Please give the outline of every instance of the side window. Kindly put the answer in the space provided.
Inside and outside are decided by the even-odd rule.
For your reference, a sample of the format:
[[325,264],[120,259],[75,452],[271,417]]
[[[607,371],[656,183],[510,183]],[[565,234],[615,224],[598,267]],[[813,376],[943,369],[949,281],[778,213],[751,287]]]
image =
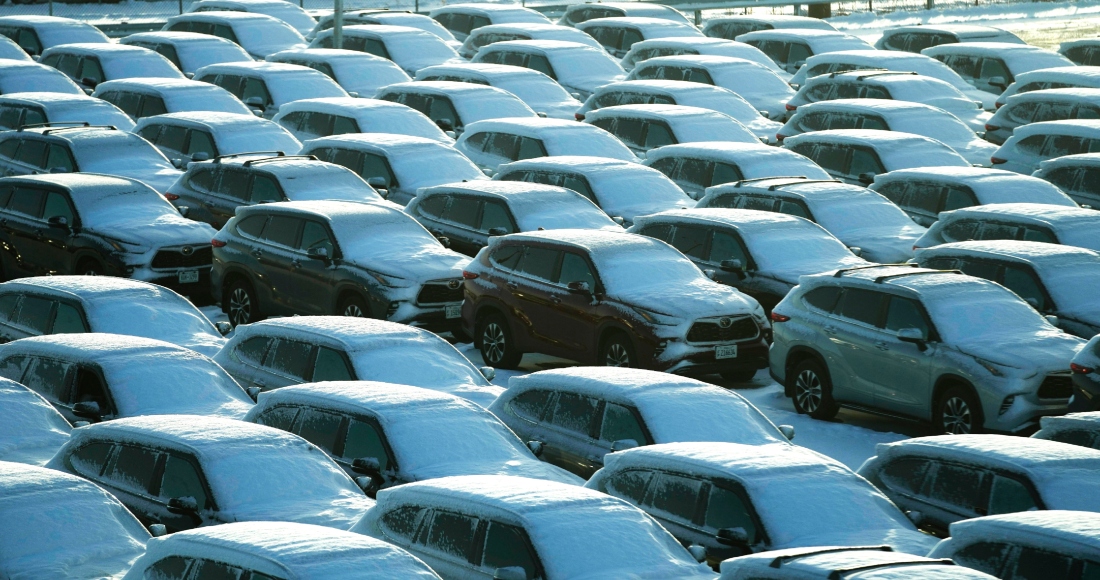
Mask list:
[[923,488],[924,482],[931,465],[930,461],[922,459],[903,458],[889,462],[882,470],[880,475],[885,484],[893,489],[915,494],[919,494]]
[[[1070,556],[1027,546],[1022,546],[1016,560],[1013,573],[1004,577],[1022,580],[1038,580],[1048,578],[1070,578],[1074,559]],[[1012,567],[1013,563],[1009,562],[1006,567]]]
[[599,206],[598,201],[588,182],[587,178],[582,175],[576,174],[565,174],[560,185],[566,188],[577,192]]
[[742,528],[746,533],[751,545],[760,541],[759,531],[753,517],[750,505],[741,495],[729,489],[712,484],[709,493],[704,523],[707,528],[715,531],[728,528]]
[[15,138],[11,138],[0,142],[0,156],[9,159],[15,159],[19,145],[21,139]]
[[671,157],[665,157],[657,160],[650,165],[651,168],[659,171],[672,179],[673,175],[674,175],[678,159]]
[[596,280],[587,261],[580,255],[569,252],[563,252],[562,263],[558,277],[559,284],[566,285],[573,282],[586,282],[592,291],[596,291]]
[[[1054,169],[1042,177],[1044,179],[1065,191],[1074,191],[1076,186],[1077,178],[1079,172],[1078,168],[1070,167]],[[1100,173],[1095,177],[1100,180]]]
[[20,382],[28,388],[37,392],[52,401],[64,403],[68,402],[72,376],[70,371],[74,365],[69,362],[43,358],[38,358],[33,360],[32,364]]
[[514,233],[517,231],[509,212],[504,203],[489,200],[484,202],[480,224],[479,231],[486,233],[495,228],[501,228],[507,233]]
[[333,115],[316,111],[308,113],[302,130],[311,134],[321,136],[325,136],[332,135],[334,120]]
[[49,171],[57,171],[67,173],[71,173],[76,171],[77,167],[68,147],[64,145],[51,143],[48,148],[45,164],[43,168]]
[[942,231],[943,238],[949,242],[973,240],[977,233],[979,223],[973,220],[967,220],[963,219],[961,220],[953,221],[945,226]]
[[1028,267],[1009,264],[1005,264],[1003,278],[1003,285],[1031,304],[1040,312],[1048,311],[1051,307],[1046,298],[1046,294],[1041,284],[1034,274]]
[[243,200],[247,199],[249,195],[249,172],[226,168],[220,171],[220,176],[217,186],[217,192],[232,198]]
[[413,506],[403,506],[388,512],[381,516],[380,522],[387,536],[401,538],[410,544],[417,529],[420,517],[424,510],[421,508]]
[[264,82],[257,78],[251,78],[249,77],[244,79],[244,86],[241,98],[242,103],[254,98],[258,99],[263,107],[268,106],[273,102]]
[[310,408],[301,408],[297,423],[296,434],[331,454],[335,453],[336,444],[339,439],[343,419],[341,415]]
[[[824,169],[837,173],[847,174],[849,166],[847,161],[848,157],[848,150],[842,147],[825,144],[818,144],[811,158],[816,162]],[[805,154],[800,151],[796,150],[797,153]]]
[[519,140],[517,136],[505,133],[493,133],[485,148],[486,153],[512,160],[515,160],[518,154]]
[[417,205],[417,212],[421,215],[427,217],[441,218],[448,204],[449,196],[445,195],[435,195],[424,198],[422,198]]
[[47,148],[47,143],[43,141],[24,139],[15,157],[16,161],[39,168],[43,165],[45,153]]
[[868,290],[848,288],[843,294],[836,311],[839,315],[850,320],[873,326],[877,325],[880,316],[882,303],[885,296],[878,292]]
[[600,440],[609,443],[625,440],[633,440],[639,445],[646,445],[648,440],[639,416],[629,407],[613,403],[606,403],[604,413],[603,420],[601,424]]
[[65,195],[57,192],[47,192],[45,206],[42,215],[43,220],[55,217],[65,218],[66,222],[70,225],[74,223],[75,216],[72,207]]
[[444,215],[445,220],[470,229],[475,229],[477,225],[480,208],[480,200],[474,197],[460,196],[452,197],[450,205]]
[[718,231],[714,233],[712,240],[708,258],[709,262],[717,264],[725,260],[740,260],[743,268],[748,268],[750,261],[748,253],[746,249],[739,239],[732,234]]
[[611,494],[628,500],[636,504],[641,504],[644,498],[648,484],[652,477],[652,472],[640,470],[628,470],[617,473],[609,478],[606,483],[606,491]]
[[32,296],[26,296],[23,301],[15,317],[15,324],[38,334],[44,334],[48,331],[51,319],[51,314],[54,302],[46,299]]
[[17,382],[21,382],[22,377],[30,359],[25,356],[16,356],[3,359],[0,363],[0,376]]
[[503,269],[510,270],[514,270],[523,256],[525,247],[517,245],[504,245],[499,247],[492,253],[490,257],[493,262]]
[[335,250],[335,246],[325,226],[315,221],[307,220],[304,224],[298,248],[305,252],[316,249],[325,249],[329,257],[333,257]]
[[657,473],[653,491],[648,501],[649,505],[654,509],[674,517],[685,522],[695,522],[697,514],[700,496],[703,486],[703,481],[666,473]]
[[1051,243],[1058,243],[1058,242],[1054,234],[1045,228],[1031,226],[1023,227],[1023,240],[1028,241]]
[[264,366],[268,367],[277,372],[290,377],[304,380],[307,374],[311,360],[310,356],[313,347],[308,343],[284,339],[278,339],[267,359]]
[[192,568],[191,577],[197,580],[237,580],[245,577],[246,571],[242,568],[225,563],[203,559],[196,559],[195,564]]
[[389,456],[384,441],[384,437],[379,427],[369,422],[356,419],[350,419],[341,456],[350,461],[360,458],[374,458],[378,460],[380,469],[383,472],[391,468]]
[[113,447],[111,443],[101,442],[94,442],[82,446],[77,449],[68,457],[68,461],[71,467],[82,475],[95,478],[100,476],[108,460],[111,451]]
[[251,193],[249,199],[250,203],[262,203],[283,201],[284,197],[280,187],[274,179],[268,176],[258,174],[253,176],[251,187]]
[[1014,477],[995,474],[991,485],[987,514],[991,515],[1004,514],[1040,509],[1036,500],[1024,482]]
[[599,401],[596,399],[576,394],[563,392],[559,394],[550,422],[553,424],[586,437],[590,437],[592,433]]
[[188,568],[193,561],[179,556],[169,556],[158,561],[145,570],[143,577],[144,580],[186,580]]
[[671,245],[688,257],[700,260],[706,259],[705,253],[707,240],[710,235],[710,231],[702,227],[682,226],[677,226],[674,235]]
[[885,173],[885,170],[878,158],[877,154],[870,150],[860,148],[856,148],[852,150],[850,165],[848,173],[853,176],[859,176],[867,173],[876,174]]
[[558,259],[561,253],[557,250],[535,247],[528,247],[525,255],[519,266],[519,271],[536,278],[547,281],[554,281],[558,263]]
[[146,95],[143,99],[140,115],[140,117],[146,117],[160,115],[168,113],[164,100],[158,97]]
[[1015,240],[1021,229],[1018,225],[1011,224],[995,223],[987,222],[982,225],[978,239],[983,240]]
[[1046,135],[1032,135],[1021,140],[1017,143],[1017,147],[1021,150],[1029,153],[1037,155],[1041,152],[1046,139]]
[[298,408],[289,406],[277,406],[265,410],[259,417],[258,423],[288,432],[292,430],[294,422],[299,411]]
[[[215,179],[215,171],[211,168],[202,168],[194,171],[189,178],[188,182],[191,187],[200,191],[208,192],[213,190]],[[250,219],[251,221],[260,220],[261,228],[265,217],[255,217]],[[240,229],[243,222],[237,227]]]
[[325,347],[318,347],[311,382],[355,380],[355,376],[348,364],[346,357],[342,352]]
[[261,364],[267,351],[271,339],[267,337],[254,337],[244,341],[237,346],[234,351],[239,359],[256,364]]
[[435,511],[427,537],[426,546],[437,551],[466,561],[470,559],[477,524],[477,520],[469,516],[443,511]]
[[949,211],[978,205],[978,201],[972,192],[967,188],[947,186],[942,211]]
[[[376,176],[380,178],[384,181],[383,188],[393,188],[399,185],[385,157],[378,155],[364,153],[362,156],[362,164],[359,172],[364,181]],[[336,164],[344,165],[340,161],[340,155],[338,154]],[[360,155],[359,153],[350,151],[346,153],[357,156]],[[346,165],[354,170],[356,166]]]
[[205,153],[212,158],[217,156],[218,152],[217,148],[211,135],[205,131],[191,130],[188,144],[184,152],[189,156],[199,153]]
[[647,125],[646,136],[644,145],[647,150],[677,143],[677,141],[669,127],[665,123],[649,122]]
[[298,233],[304,221],[293,217],[273,215],[266,225],[260,237],[269,242],[293,248],[297,247],[298,237]]
[[[1086,447],[1093,447],[1095,438],[1092,432],[1084,429],[1074,429],[1056,432],[1049,437],[1051,440],[1068,444]],[[2,371],[0,371],[1,376],[9,376]],[[0,363],[0,369],[4,366]]]
[[885,329],[894,332],[904,329],[915,328],[923,332],[925,336],[929,336],[931,330],[928,322],[919,304],[913,300],[896,296],[890,296],[885,323]]
[[482,151],[484,148],[486,143],[493,134],[485,132],[480,132],[471,134],[465,139],[465,146],[475,151]]
[[825,286],[810,291],[805,294],[802,299],[805,303],[817,309],[827,312],[832,312],[836,305],[841,294],[841,288],[834,286]]
[[108,476],[111,481],[118,486],[140,494],[147,494],[153,475],[158,456],[155,451],[131,445],[122,445],[116,455],[113,467]]
[[207,509],[211,507],[205,485],[199,471],[191,460],[174,454],[168,454],[163,471],[163,476],[158,495],[165,500],[188,497],[195,499],[197,506],[201,509]]
[[498,569],[518,567],[524,571],[525,577],[529,580],[539,577],[539,569],[535,554],[525,532],[520,528],[494,521],[489,524],[485,539],[482,562],[482,567],[490,571],[494,571]]
[[51,334],[80,333],[89,332],[80,309],[69,304],[59,302],[54,317],[54,321],[51,330]]
[[551,391],[535,389],[523,393],[517,396],[508,403],[508,406],[513,413],[521,417],[534,421],[538,421],[542,418],[551,399],[552,395]]
[[352,118],[343,116],[336,116],[332,130],[332,134],[336,135],[361,132],[356,120]]
[[932,499],[962,511],[968,514],[977,514],[976,508],[984,507],[982,501],[982,483],[984,472],[972,467],[949,464],[940,464],[936,470],[929,494]]
[[77,78],[82,80],[88,78],[92,79],[97,83],[104,81],[106,79],[101,66],[97,58],[89,57],[85,56],[82,60],[79,74]]
[[671,240],[672,226],[665,224],[653,224],[645,226],[639,233],[640,234],[667,242]]
[[968,545],[957,551],[952,555],[952,559],[968,568],[972,568],[1000,578],[999,572],[1006,561],[1012,547],[1004,543],[983,541]]
[[541,140],[525,137],[520,137],[518,152],[516,160],[544,157],[548,155],[546,150]]

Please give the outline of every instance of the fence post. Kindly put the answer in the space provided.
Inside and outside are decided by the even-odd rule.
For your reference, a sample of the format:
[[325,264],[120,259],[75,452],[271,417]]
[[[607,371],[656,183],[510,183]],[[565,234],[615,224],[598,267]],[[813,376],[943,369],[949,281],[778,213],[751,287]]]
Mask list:
[[181,16],[184,12],[183,7],[183,0],[179,0],[178,2],[178,6],[179,14],[181,14]]
[[933,0],[926,0],[926,10],[930,10],[934,9],[935,5],[935,1]]
[[48,3],[48,14],[53,17],[53,0],[49,0]]
[[701,26],[702,20],[701,14],[701,10],[697,9],[695,10],[694,11],[694,21],[696,26]]
[[340,49],[342,48],[342,31],[344,14],[343,13],[343,0],[334,0],[333,39],[333,48]]

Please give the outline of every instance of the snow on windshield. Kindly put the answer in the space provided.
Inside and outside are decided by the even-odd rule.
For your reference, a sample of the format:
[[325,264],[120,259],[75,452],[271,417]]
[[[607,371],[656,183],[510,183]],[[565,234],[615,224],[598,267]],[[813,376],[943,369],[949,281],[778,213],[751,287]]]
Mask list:
[[1036,311],[1010,291],[994,284],[973,281],[967,284],[957,284],[950,295],[943,294],[923,301],[941,337],[947,344],[964,344],[980,337],[983,341],[996,341],[998,336],[1012,337],[1014,341],[1040,334],[1061,334]]
[[522,100],[530,105],[534,103],[549,103],[568,102],[572,97],[561,86],[552,80],[535,75],[524,75],[516,77],[505,78],[495,82],[495,86],[512,93]]
[[87,313],[92,328],[97,332],[153,338],[174,344],[209,342],[210,338],[222,339],[209,320],[185,299],[168,291],[159,291],[148,296],[126,295],[121,299],[113,297],[92,302]]
[[450,140],[442,130],[427,117],[418,111],[405,106],[380,108],[357,116],[360,132],[401,134],[431,139],[439,141],[446,141]]
[[417,62],[423,62],[430,61],[441,62],[458,57],[457,53],[438,37],[428,32],[422,32],[418,34],[394,34],[386,37],[385,43],[388,51],[397,58],[403,60],[414,56]]
[[332,97],[348,97],[347,93],[337,84],[324,74],[314,71],[310,74],[303,73],[285,74],[278,74],[267,80],[266,84],[277,103],[287,103],[299,100]]
[[223,153],[231,152],[260,151],[282,151],[288,154],[296,153],[301,147],[301,143],[284,128],[273,122],[263,122],[246,125],[239,130],[224,132],[218,136],[218,144]]
[[816,227],[808,227],[803,223],[796,227],[777,227],[754,232],[745,239],[759,270],[767,271],[800,270],[801,273],[812,273],[824,267],[832,268],[834,264],[850,265],[860,261],[842,242]]
[[639,291],[647,294],[655,284],[689,284],[693,282],[710,282],[697,267],[679,252],[666,244],[653,240],[640,238],[636,240],[630,239],[631,243],[605,248],[599,248],[591,252],[591,256],[597,267],[601,280],[609,295],[628,297]]
[[576,228],[581,229],[595,229],[617,225],[597,207],[579,194],[569,191],[550,191],[542,190],[529,192],[525,195],[511,196],[508,201],[522,231],[527,231]]
[[751,404],[739,395],[717,387],[700,385],[699,387],[681,389],[676,391],[660,390],[637,394],[634,399],[656,443],[709,441],[752,444],[783,443],[787,441],[773,424]]
[[579,49],[571,50],[556,50],[550,52],[553,68],[560,80],[572,77],[600,77],[610,79],[614,77],[625,75],[622,67],[602,50],[591,48]]
[[361,202],[366,201],[381,202],[383,198],[358,175],[344,167],[331,164],[314,162],[308,170],[299,175],[283,176],[280,181],[286,195],[291,201],[326,200],[349,201]]
[[350,353],[358,379],[409,385],[439,390],[461,385],[485,385],[486,381],[479,371],[453,347],[441,339],[435,338],[431,340],[409,340],[407,344],[388,345]]
[[464,180],[484,179],[485,175],[467,158],[451,147],[440,146],[431,148],[425,147],[414,154],[408,150],[387,157],[398,179],[408,188],[423,187]]
[[115,79],[142,77],[183,78],[182,73],[169,61],[158,53],[135,51],[120,55],[113,55],[109,58],[102,59],[104,71],[108,78]]
[[456,405],[436,412],[414,414],[410,413],[385,426],[387,438],[393,447],[402,470],[414,472],[421,468],[456,463],[504,465],[508,461],[525,460],[535,461],[530,452],[515,435],[487,411],[468,408],[460,408]]
[[81,139],[73,143],[79,148],[75,151],[80,171],[113,175],[125,170],[132,171],[149,172],[161,169],[176,171],[166,157],[155,147],[137,135],[120,133],[117,137],[106,139]]
[[877,195],[857,194],[850,199],[829,199],[823,203],[813,204],[812,211],[816,221],[828,230],[835,232],[846,232],[866,228],[896,227],[897,228],[915,226],[914,222],[899,207]]
[[966,143],[977,140],[973,130],[952,115],[944,113],[923,112],[918,114],[903,114],[890,121],[891,130],[906,132],[927,136],[948,143]]
[[130,416],[160,414],[181,414],[185,413],[212,414],[240,417],[252,406],[252,401],[235,381],[217,364],[201,355],[180,350],[169,352],[164,351],[127,356],[124,361],[100,365],[111,387],[112,397],[121,415]]

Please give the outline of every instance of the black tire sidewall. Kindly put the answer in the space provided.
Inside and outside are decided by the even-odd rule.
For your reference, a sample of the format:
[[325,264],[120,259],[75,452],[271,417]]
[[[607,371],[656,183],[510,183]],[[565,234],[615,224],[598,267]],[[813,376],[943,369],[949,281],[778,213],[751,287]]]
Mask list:
[[230,319],[230,323],[237,327],[238,323],[233,318],[231,312],[228,312],[229,304],[233,295],[237,289],[243,290],[249,298],[249,319],[241,324],[250,324],[258,321],[262,319],[258,305],[258,299],[250,284],[242,280],[235,280],[229,287],[227,293],[227,301],[226,308]]
[[[797,412],[801,414],[806,414],[815,419],[828,420],[836,416],[838,408],[832,396],[832,389],[831,378],[827,370],[821,363],[814,359],[809,359],[798,363],[794,366],[788,379],[791,385],[792,401]],[[821,385],[821,400],[817,409],[812,412],[808,412],[799,405],[797,395],[797,380],[800,374],[807,370],[813,372]]]
[[971,387],[960,385],[953,385],[944,390],[936,403],[934,419],[934,426],[939,434],[947,434],[943,419],[943,414],[946,403],[949,399],[956,397],[962,399],[968,407],[971,415],[971,427],[969,434],[983,433],[984,421],[984,414],[979,400]]
[[632,341],[624,333],[616,331],[612,333],[605,339],[599,353],[598,366],[608,366],[607,361],[612,345],[619,344],[623,346],[627,354],[629,363],[626,368],[639,368],[638,359]]
[[[514,338],[508,323],[501,314],[493,313],[484,317],[478,325],[474,337],[478,349],[485,363],[494,367],[511,370],[517,368],[522,357],[522,353],[518,352],[514,344]],[[493,323],[502,331],[504,347],[499,361],[492,361],[487,358],[483,338],[486,328]]]

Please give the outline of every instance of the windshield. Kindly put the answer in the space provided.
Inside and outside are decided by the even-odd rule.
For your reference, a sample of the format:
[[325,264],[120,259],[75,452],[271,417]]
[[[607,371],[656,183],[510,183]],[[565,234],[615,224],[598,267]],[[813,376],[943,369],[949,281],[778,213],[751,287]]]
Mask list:
[[226,131],[218,136],[218,143],[223,151],[281,151],[288,154],[294,154],[301,148],[301,144],[285,129],[274,123],[263,122],[263,123],[248,124],[247,129]]
[[429,62],[438,63],[459,57],[457,53],[440,38],[430,33],[425,32],[420,34],[397,34],[386,38],[385,43],[387,50],[395,60],[414,60],[418,62]]
[[893,99],[923,103],[938,99],[951,98],[966,99],[965,95],[955,87],[945,82],[929,78],[921,82],[916,79],[912,82],[896,83],[888,83],[888,90]]
[[[656,443],[685,442],[723,442],[753,444],[783,443],[787,441],[772,423],[752,405],[739,395],[713,387],[707,386],[688,389],[650,391],[634,397],[637,406]],[[730,417],[737,417],[738,421],[731,421]]]
[[121,173],[120,170],[143,172],[150,172],[160,169],[176,170],[162,153],[154,146],[137,135],[119,132],[109,139],[83,139],[73,142],[77,163],[81,172],[103,173],[108,175]]
[[166,290],[147,296],[126,296],[124,300],[113,297],[91,303],[88,312],[89,322],[95,332],[145,337],[182,345],[198,342],[209,342],[209,338],[222,339],[209,320],[197,309],[183,298]]
[[680,285],[695,282],[710,282],[696,266],[675,249],[661,242],[638,239],[626,244],[593,250],[591,256],[596,265],[602,282],[608,294],[617,296],[630,297],[636,292],[648,293],[655,285],[664,284]]
[[1010,291],[992,283],[977,282],[969,278],[969,284],[955,284],[956,290],[950,295],[941,295],[924,302],[943,341],[949,344],[963,344],[974,341],[979,335],[984,343],[997,336],[1011,337],[1012,341],[1042,333],[1060,332],[1053,327],[1036,311]]
[[427,117],[418,111],[402,105],[382,108],[375,111],[369,111],[357,118],[360,132],[401,134],[432,139],[438,141],[452,141],[441,129]]
[[844,244],[818,227],[800,222],[797,227],[778,227],[753,233],[745,238],[759,271],[780,271],[794,269],[802,269],[801,274],[805,274],[832,269],[837,266],[860,261]]
[[[352,356],[358,379],[410,385],[434,389],[460,385],[487,385],[486,381],[479,371],[453,347],[440,338],[406,345],[389,345],[368,351],[354,352]],[[402,364],[393,364],[399,360]]]
[[534,75],[523,75],[522,77],[505,79],[498,81],[494,81],[494,86],[510,92],[526,103],[532,106],[536,103],[547,104],[560,103],[570,101],[572,97],[558,84],[550,79]]
[[453,148],[442,146],[422,149],[422,153],[412,154],[408,151],[398,151],[387,157],[398,179],[408,190],[451,182],[480,179],[485,179],[485,175],[467,158]]
[[107,42],[105,35],[97,29],[89,25],[81,26],[49,26],[38,28],[34,31],[40,38],[42,46],[49,47],[66,44],[83,43],[100,43]]
[[1100,261],[1081,261],[1071,264],[1057,264],[1043,272],[1044,283],[1061,311],[1071,312],[1075,310],[1085,310],[1095,312],[1100,312],[1100,306],[1097,302],[1095,292],[1100,286]]
[[330,78],[321,73],[315,71],[311,73],[280,75],[267,79],[267,85],[277,103],[288,103],[299,100],[315,98],[336,97],[348,97],[347,93]]
[[552,51],[549,55],[553,69],[559,81],[573,77],[593,77],[604,78],[610,81],[613,77],[625,75],[622,67],[605,52],[594,48],[566,50]]
[[707,94],[699,96],[689,95],[676,97],[677,104],[711,109],[728,115],[742,122],[750,121],[760,116],[758,110],[737,94],[730,92]]
[[252,402],[245,392],[220,366],[203,356],[183,351],[162,352],[128,356],[123,360],[100,365],[111,387],[112,396],[121,414],[129,416],[196,412],[213,413],[228,403],[242,403],[250,407]]
[[156,53],[140,52],[135,50],[132,54],[128,52],[124,55],[115,55],[111,58],[103,59],[103,66],[108,78],[115,79],[145,77],[183,78],[182,74],[172,63],[162,56]]
[[793,89],[775,73],[759,65],[746,65],[742,66],[720,67],[710,71],[717,85],[725,87],[737,87],[742,97],[747,94],[758,95],[775,95],[783,97],[790,97],[794,95]]
[[[84,226],[109,234],[119,233],[111,226],[117,224],[124,224],[132,228],[135,223],[146,225],[155,224],[159,221],[167,222],[171,221],[180,222],[179,212],[164,198],[151,188],[142,184],[133,183],[130,187],[115,187],[90,190],[83,194],[71,196],[78,214]],[[133,334],[131,331],[119,334]]]
[[0,79],[0,85],[4,94],[28,92],[55,92],[65,94],[84,94],[82,90],[66,76],[58,71],[41,66],[35,69],[20,67],[12,73],[4,74]]
[[856,194],[863,199],[830,199],[813,205],[811,209],[817,222],[831,232],[846,232],[866,228],[892,227],[897,228],[914,226],[915,224],[904,211],[889,201],[878,196]]
[[597,229],[609,226],[617,226],[611,219],[592,203],[578,194],[570,192],[535,191],[519,196],[515,196],[509,201],[521,230],[528,231],[576,228],[581,229]]
[[184,67],[191,71],[209,64],[229,62],[245,62],[252,61],[251,57],[240,47],[228,41],[222,42],[212,42],[184,42],[176,45],[177,53]]
[[591,178],[595,183],[594,192],[599,201],[600,205],[610,210],[621,205],[638,205],[664,209],[680,207],[694,206],[695,202],[691,199],[673,182],[661,172],[639,165],[632,168],[625,168],[618,171],[592,174]]
[[976,140],[976,134],[966,125],[952,115],[938,112],[928,112],[917,115],[904,115],[890,121],[891,130],[919,134],[948,143],[968,143]]
[[544,137],[543,141],[549,156],[562,155],[608,157],[625,161],[636,161],[637,159],[619,139],[607,132],[594,126],[577,123],[577,126],[564,131],[555,131]]
[[375,202],[382,201],[382,197],[361,178],[353,172],[340,166],[314,163],[308,172],[304,172],[300,175],[283,176],[280,181],[285,193],[290,201],[327,200],[366,202]]
[[502,465],[510,461],[535,459],[517,436],[487,411],[453,407],[423,414],[411,414],[385,426],[387,438],[392,444],[401,468],[410,472],[426,467],[460,462],[474,464],[481,463]]
[[57,107],[51,110],[49,116],[50,122],[88,122],[94,125],[109,125],[124,131],[133,130],[134,122],[124,113],[111,104],[97,99],[90,99],[70,107]]
[[[206,462],[203,471],[207,476],[222,509],[230,513],[241,506],[254,505],[269,513],[277,513],[279,503],[298,505],[312,501],[325,504],[346,503],[346,507],[354,507],[367,501],[362,492],[344,472],[323,453],[319,453],[305,441],[291,436],[278,436],[268,446],[261,442],[238,446],[234,449],[219,449],[217,455]],[[289,511],[292,515],[301,512],[301,508]]]
[[[239,40],[238,44],[244,47],[255,46],[260,47],[273,46],[282,49],[290,48],[295,45],[304,44],[304,38],[289,25],[282,22],[271,22],[250,21],[244,25],[233,26],[233,32]],[[265,49],[275,53],[277,50]]]

